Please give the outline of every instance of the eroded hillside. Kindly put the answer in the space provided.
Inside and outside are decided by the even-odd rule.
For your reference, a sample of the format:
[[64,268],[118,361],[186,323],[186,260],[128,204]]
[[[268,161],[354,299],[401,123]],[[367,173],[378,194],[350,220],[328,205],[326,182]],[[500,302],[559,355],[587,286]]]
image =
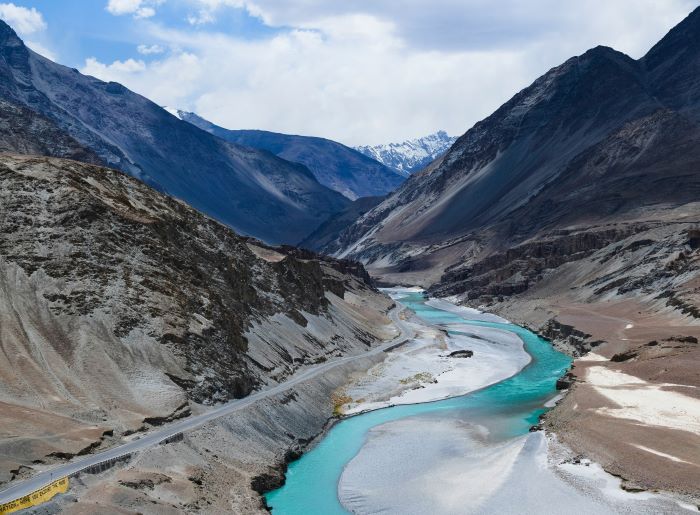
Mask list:
[[385,313],[391,301],[373,289],[364,270],[357,265],[287,248],[274,249],[234,234],[230,229],[116,171],[70,160],[5,154],[0,157],[0,285],[0,401],[4,418],[0,438],[0,480],[6,481],[37,460],[55,460],[105,445],[125,434],[199,410],[201,405],[243,396],[257,388],[282,380],[298,367],[344,353],[360,352],[387,334]]

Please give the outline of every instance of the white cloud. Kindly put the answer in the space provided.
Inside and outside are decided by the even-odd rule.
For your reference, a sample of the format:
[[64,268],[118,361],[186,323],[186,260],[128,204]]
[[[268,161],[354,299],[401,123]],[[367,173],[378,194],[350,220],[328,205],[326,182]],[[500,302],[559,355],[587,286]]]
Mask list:
[[[454,132],[463,132],[470,119],[486,114],[486,109],[508,98],[512,90],[511,82],[501,80],[506,70],[512,80],[523,82],[528,73],[518,62],[516,52],[439,55],[433,52],[405,53],[401,42],[392,35],[389,25],[371,18],[358,16],[333,26],[328,34],[306,30],[294,30],[261,41],[245,41],[222,35],[199,34],[191,35],[170,31],[155,32],[174,46],[189,49],[141,67],[124,67],[120,61],[107,66],[90,59],[83,71],[102,79],[118,81],[163,105],[174,105],[197,112],[216,123],[233,128],[261,128],[284,132],[326,136],[352,144],[379,141],[395,137],[407,137],[446,127]],[[470,80],[474,69],[482,70],[481,81]],[[481,96],[482,103],[464,102],[464,98]]]
[[58,57],[53,51],[41,43],[35,41],[29,40],[25,40],[25,44],[32,50],[37,53],[53,61],[57,61]]
[[[190,24],[196,26],[214,23],[217,19],[216,14],[221,8],[228,7],[243,9],[244,8],[250,12],[254,11],[254,6],[248,7],[245,0],[191,0],[191,2],[199,7],[196,13],[188,15],[186,19]],[[257,12],[254,16],[258,16]]]
[[44,30],[47,26],[41,13],[34,8],[27,8],[16,5],[12,3],[0,3],[0,18],[4,20],[22,35],[26,35],[35,33]]
[[[459,135],[549,68],[598,44],[607,44],[638,57],[695,6],[690,0],[653,1],[598,0],[576,3],[534,0],[523,7],[522,1],[506,0],[497,8],[485,0],[405,0],[400,7],[390,0],[323,1],[235,0],[190,0],[191,5],[215,16],[218,9],[242,7],[270,26],[286,27],[271,37],[250,39],[199,30],[173,30],[149,23],[148,39],[175,50],[157,61],[128,66],[118,61],[109,65],[91,59],[84,68],[100,78],[118,81],[160,103],[194,111],[228,128],[255,128],[330,137],[349,144],[376,143],[420,136],[441,128]],[[419,22],[433,29],[424,31]]]
[[105,81],[123,82],[121,79],[131,74],[146,71],[146,66],[145,62],[141,60],[129,59],[122,61],[117,60],[108,65],[101,63],[96,58],[92,57],[86,60],[86,63],[81,72],[85,74],[97,77]]
[[108,12],[114,15],[121,15],[133,13],[137,11],[141,7],[142,0],[109,0],[107,7]]
[[135,19],[150,18],[156,14],[155,7],[162,4],[166,0],[109,0],[106,8],[108,12],[116,16],[131,14]]
[[190,53],[180,52],[161,61],[154,61],[147,64],[142,60],[127,59],[126,61],[115,61],[110,64],[104,64],[94,58],[88,58],[84,66],[80,71],[85,74],[93,76],[105,81],[119,82],[157,102],[161,105],[171,105],[185,108],[189,106],[188,94],[196,88],[198,82],[203,80],[205,73],[201,68],[198,57]]
[[270,26],[324,29],[328,21],[359,14],[369,15],[394,24],[397,35],[410,46],[453,51],[466,49],[509,48],[538,39],[551,38],[566,44],[580,37],[590,45],[602,43],[615,44],[617,48],[633,55],[645,50],[652,30],[659,38],[664,32],[658,29],[671,21],[677,21],[697,6],[697,0],[638,0],[634,2],[623,0],[588,0],[584,2],[562,2],[558,0],[500,0],[497,6],[490,0],[403,0],[399,3],[391,0],[314,0],[292,1],[268,0],[191,0],[211,10],[226,6],[243,8]]
[[195,14],[191,14],[186,17],[187,21],[192,25],[203,25],[208,23],[212,23],[216,21],[213,11],[205,9],[201,9]]
[[137,46],[137,50],[139,54],[145,55],[162,54],[166,49],[162,46],[157,44],[149,45],[141,44]]
[[146,18],[148,18],[154,16],[156,12],[154,8],[150,7],[143,7],[138,9],[137,9],[133,16],[137,19]]

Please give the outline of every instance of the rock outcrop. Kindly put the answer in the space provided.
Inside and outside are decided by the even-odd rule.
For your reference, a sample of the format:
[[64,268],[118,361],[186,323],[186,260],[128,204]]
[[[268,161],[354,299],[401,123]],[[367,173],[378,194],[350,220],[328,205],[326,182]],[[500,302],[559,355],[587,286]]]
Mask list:
[[[346,353],[361,352],[385,335],[383,315],[392,302],[375,290],[362,266],[286,247],[273,248],[253,239],[239,236],[225,226],[123,174],[106,168],[63,159],[3,154],[0,158],[0,399],[4,419],[0,439],[2,480],[9,480],[9,471],[38,459],[75,454],[96,442],[106,446],[105,430],[112,438],[185,415],[196,406],[242,397],[264,385],[281,381],[299,367]],[[56,435],[57,424],[66,430]]]

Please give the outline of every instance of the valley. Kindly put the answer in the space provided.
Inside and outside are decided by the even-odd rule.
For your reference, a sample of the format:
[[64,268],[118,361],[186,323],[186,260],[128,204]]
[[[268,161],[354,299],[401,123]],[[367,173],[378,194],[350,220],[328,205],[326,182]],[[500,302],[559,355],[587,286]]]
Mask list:
[[[628,509],[638,513],[693,513],[697,508],[662,495],[615,493],[616,480],[594,464],[574,460],[556,440],[528,431],[557,396],[556,380],[569,366],[570,360],[534,334],[505,322],[483,321],[491,316],[451,309],[444,311],[428,305],[420,293],[396,289],[392,296],[415,312],[419,318],[446,329],[453,346],[474,348],[474,360],[486,349],[479,348],[479,341],[485,338],[494,346],[504,346],[498,365],[488,364],[487,370],[502,370],[507,377],[472,385],[464,390],[467,395],[452,394],[447,400],[427,402],[441,395],[410,398],[410,392],[399,397],[386,408],[345,419],[334,426],[312,451],[290,465],[285,486],[265,496],[274,513],[370,513],[380,510],[423,513],[435,506],[443,513],[492,513],[516,504],[523,512],[560,513],[562,504],[579,513],[618,513]],[[437,375],[437,382],[449,381],[448,373]],[[474,375],[472,370],[460,371],[464,379]],[[513,358],[518,365],[512,370],[507,365]],[[519,346],[512,347],[509,341],[514,335]],[[527,359],[518,361],[521,352]],[[426,380],[425,391],[432,386]],[[415,351],[403,350],[406,355]]]
[[[572,448],[623,479],[626,489],[671,490],[695,496],[699,479],[696,435],[698,372],[698,254],[696,238],[698,215],[697,102],[698,91],[692,78],[697,74],[699,10],[695,10],[638,61],[608,47],[597,47],[550,70],[457,140],[449,151],[339,233],[323,250],[333,255],[361,261],[382,284],[421,285],[432,295],[499,315],[549,338],[557,348],[576,358],[566,384],[572,389],[563,402],[546,417],[543,426]],[[689,415],[687,422],[670,423],[681,413]],[[643,404],[644,395],[655,396],[660,400]]]
[[[506,53],[470,40],[469,61],[452,45],[478,35],[464,28],[431,46],[420,36],[434,14],[411,4],[401,13],[384,5],[296,5],[288,11],[259,3],[176,2],[107,0],[90,16],[111,28],[99,37],[77,28],[60,44],[61,52],[81,52],[84,68],[64,67],[62,54],[50,52],[41,11],[0,2],[0,514],[284,514],[694,513],[700,504],[700,6],[682,18],[647,15],[625,38],[594,40],[638,45],[634,55],[606,46],[565,46],[550,55],[516,40],[542,33],[575,40],[523,17]],[[478,22],[494,29],[479,38],[507,32],[493,12]],[[252,102],[280,80],[285,94]],[[356,49],[369,40],[374,50],[355,62]],[[485,98],[501,100],[474,122]],[[499,77],[488,75],[506,62],[513,68]],[[570,10],[550,27],[573,23]],[[475,96],[471,78],[491,91]],[[341,39],[353,50],[335,58]],[[373,95],[390,85],[392,94],[378,101]],[[411,102],[397,93],[421,88]],[[401,25],[418,11],[421,24]],[[403,61],[406,77],[390,63]]]

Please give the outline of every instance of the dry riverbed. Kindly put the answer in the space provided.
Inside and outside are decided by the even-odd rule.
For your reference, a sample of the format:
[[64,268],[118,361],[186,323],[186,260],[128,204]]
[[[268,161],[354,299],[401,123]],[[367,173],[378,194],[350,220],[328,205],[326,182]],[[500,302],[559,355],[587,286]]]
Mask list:
[[460,328],[466,334],[449,336],[441,329],[426,325],[414,316],[408,322],[416,337],[390,353],[384,361],[374,366],[366,373],[359,374],[335,396],[342,403],[337,409],[338,414],[349,415],[393,405],[427,402],[463,395],[503,380],[517,373],[531,360],[524,350],[522,340],[512,333],[496,329],[463,324]]

